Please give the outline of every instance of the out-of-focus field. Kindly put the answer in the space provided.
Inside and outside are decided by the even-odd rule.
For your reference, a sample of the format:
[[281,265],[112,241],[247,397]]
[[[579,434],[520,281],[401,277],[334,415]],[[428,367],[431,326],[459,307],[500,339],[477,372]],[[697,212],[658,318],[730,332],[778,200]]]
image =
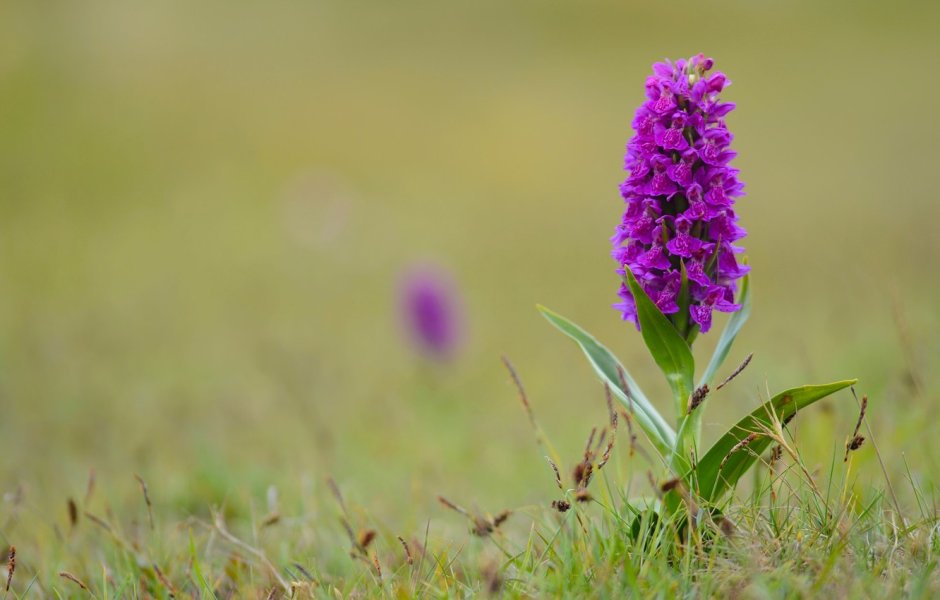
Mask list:
[[[0,15],[0,489],[10,501],[18,488],[41,523],[65,522],[65,498],[83,496],[90,468],[111,505],[139,501],[133,473],[146,477],[161,514],[203,514],[214,504],[237,513],[275,484],[288,499],[332,476],[359,502],[401,531],[423,531],[426,518],[444,518],[433,497],[438,492],[491,509],[546,502],[553,482],[498,358],[506,353],[516,365],[542,424],[562,453],[575,458],[590,427],[605,420],[603,393],[577,349],[538,316],[534,304],[543,303],[585,326],[610,346],[654,395],[666,391],[636,334],[612,310],[617,282],[607,240],[622,211],[617,191],[630,121],[652,61],[706,52],[735,83],[725,95],[739,106],[729,119],[748,196],[739,203],[755,292],[755,310],[728,363],[753,350],[756,359],[733,387],[712,400],[705,434],[711,439],[771,389],[858,376],[889,472],[900,482],[910,473],[932,491],[940,449],[935,428],[938,397],[940,222],[939,6],[935,3],[815,2],[476,2],[470,3],[312,2],[2,3]],[[452,269],[464,293],[469,343],[454,365],[423,365],[400,333],[395,285],[402,268],[428,258]],[[808,458],[826,470],[854,424],[856,404],[845,393],[827,402],[822,418],[799,420],[795,432]],[[870,445],[857,457],[859,486],[883,481]],[[702,337],[696,354],[704,361],[717,335]]]

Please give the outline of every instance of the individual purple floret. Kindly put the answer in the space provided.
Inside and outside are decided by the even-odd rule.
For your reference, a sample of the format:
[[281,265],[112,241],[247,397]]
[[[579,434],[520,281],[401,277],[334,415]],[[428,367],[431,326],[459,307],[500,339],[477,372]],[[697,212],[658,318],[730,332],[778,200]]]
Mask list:
[[403,277],[400,292],[401,310],[406,331],[420,350],[429,357],[438,360],[447,360],[453,358],[459,346],[461,339],[460,311],[455,287],[450,277],[439,269],[427,266],[412,269]]
[[[738,281],[750,268],[739,263],[735,256],[744,250],[733,243],[747,235],[733,209],[734,199],[743,196],[743,185],[737,178],[738,170],[728,165],[737,154],[729,148],[733,138],[723,119],[735,106],[719,99],[720,92],[731,83],[721,72],[709,73],[714,61],[700,54],[689,59],[653,64],[653,74],[646,81],[647,100],[637,109],[633,122],[634,135],[628,143],[624,166],[630,175],[619,188],[627,207],[613,237],[613,256],[620,265],[617,271],[623,278],[628,268],[653,301],[688,340],[696,331],[707,332],[711,327],[712,311],[733,312],[741,308],[734,301]],[[625,282],[618,293],[623,301],[613,306],[623,312],[623,319],[639,324],[634,300]],[[683,264],[687,280],[687,293],[683,293]]]

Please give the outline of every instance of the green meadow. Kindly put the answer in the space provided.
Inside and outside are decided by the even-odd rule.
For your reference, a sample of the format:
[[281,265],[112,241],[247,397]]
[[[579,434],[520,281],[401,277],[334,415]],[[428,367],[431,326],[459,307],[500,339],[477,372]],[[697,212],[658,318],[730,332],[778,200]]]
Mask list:
[[[940,592],[937,492],[940,334],[939,111],[940,5],[926,2],[539,2],[525,0],[454,3],[302,0],[266,3],[13,2],[0,4],[0,598],[551,597],[932,597]],[[862,446],[844,460],[860,407],[848,389],[826,399],[787,426],[793,451],[771,467],[766,456],[723,506],[736,531],[706,536],[673,555],[631,533],[625,497],[656,494],[663,475],[640,431],[634,448],[622,421],[610,462],[590,486],[592,498],[561,514],[550,505],[563,497],[545,454],[556,453],[565,488],[591,429],[609,423],[604,389],[577,347],[548,324],[534,307],[540,303],[576,321],[613,351],[663,412],[669,408],[669,389],[633,327],[612,308],[619,283],[608,241],[622,213],[623,152],[652,62],[706,52],[734,83],[721,96],[738,104],[728,121],[747,195],[738,201],[755,307],[719,377],[753,353],[751,365],[711,399],[702,435],[710,443],[775,392],[795,385],[858,378],[855,393],[869,397]],[[447,362],[428,360],[413,349],[400,321],[398,290],[403,271],[429,261],[449,271],[459,286],[465,338],[458,356]],[[541,445],[501,357],[511,360],[546,444]],[[695,344],[695,360],[706,363],[727,316]],[[8,546],[16,546],[14,574],[6,587]]]

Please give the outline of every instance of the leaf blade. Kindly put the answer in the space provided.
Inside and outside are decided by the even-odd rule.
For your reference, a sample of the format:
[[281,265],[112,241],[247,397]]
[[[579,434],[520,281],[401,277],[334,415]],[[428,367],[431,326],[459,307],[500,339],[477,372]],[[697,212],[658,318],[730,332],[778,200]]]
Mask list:
[[758,457],[771,443],[771,439],[765,435],[761,435],[748,444],[747,448],[731,451],[750,434],[769,426],[773,414],[780,420],[785,420],[821,399],[856,383],[858,379],[850,379],[819,385],[808,385],[782,391],[742,419],[715,443],[686,477],[687,482],[694,476],[699,495],[707,502],[714,503],[727,491],[733,487],[741,476],[755,463]]
[[745,275],[742,280],[742,286],[740,291],[738,303],[742,305],[741,309],[732,315],[722,333],[710,360],[697,386],[711,383],[717,371],[723,363],[730,351],[732,345],[741,329],[750,316],[751,308],[751,297],[749,275]]
[[[737,335],[750,316],[751,308],[751,297],[749,279],[749,275],[744,275],[738,299],[738,303],[742,305],[741,309],[733,314],[727,323],[721,335],[707,367],[701,378],[696,386],[710,385],[717,371],[724,362]],[[681,424],[677,435],[682,439],[686,436],[691,436],[693,444],[697,446],[701,438],[701,423],[705,405],[701,405],[686,418]],[[703,402],[708,402],[707,397]]]
[[693,389],[694,373],[694,359],[688,344],[669,320],[652,301],[639,284],[633,274],[627,269],[626,278],[635,302],[642,335],[648,349],[668,381],[673,393],[678,419],[684,417],[686,402]]
[[[578,344],[596,373],[604,381],[623,404],[632,409],[638,423],[663,456],[668,457],[675,443],[675,433],[665,420],[653,406],[627,371],[612,353],[592,336],[570,320],[539,304],[536,308],[551,324]],[[621,385],[619,369],[629,389],[625,390]]]

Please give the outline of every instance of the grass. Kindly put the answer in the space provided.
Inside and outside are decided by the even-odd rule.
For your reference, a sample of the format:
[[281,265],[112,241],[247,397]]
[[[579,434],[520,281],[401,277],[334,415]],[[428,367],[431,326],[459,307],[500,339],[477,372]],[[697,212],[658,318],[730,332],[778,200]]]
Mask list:
[[[653,473],[659,469],[639,442],[626,412],[616,413],[608,395],[609,425],[592,429],[583,456],[564,462],[557,456],[513,370],[509,367],[539,447],[548,463],[540,467],[551,490],[538,503],[486,512],[438,495],[439,511],[423,517],[424,526],[400,531],[369,514],[368,503],[355,502],[330,478],[304,492],[283,495],[272,486],[263,501],[251,499],[247,515],[233,515],[225,504],[186,519],[154,512],[153,498],[161,494],[137,476],[137,507],[114,511],[109,498],[102,498],[93,474],[81,500],[69,499],[65,519],[37,513],[21,498],[5,498],[9,508],[2,531],[21,540],[8,598],[47,597],[140,598],[200,597],[317,598],[338,597],[470,597],[488,594],[506,597],[616,597],[626,592],[647,597],[894,597],[931,598],[940,591],[940,577],[935,573],[940,542],[935,501],[911,477],[858,490],[855,469],[856,454],[879,451],[864,410],[823,473],[807,464],[791,427],[780,428],[774,449],[762,457],[751,481],[715,513],[701,512],[686,494],[686,510],[671,518],[658,519],[649,511],[663,492],[677,483],[657,481]],[[915,510],[898,512],[898,486],[904,498],[915,498]],[[696,527],[686,528],[690,514]],[[643,472],[645,480],[630,476]]]

